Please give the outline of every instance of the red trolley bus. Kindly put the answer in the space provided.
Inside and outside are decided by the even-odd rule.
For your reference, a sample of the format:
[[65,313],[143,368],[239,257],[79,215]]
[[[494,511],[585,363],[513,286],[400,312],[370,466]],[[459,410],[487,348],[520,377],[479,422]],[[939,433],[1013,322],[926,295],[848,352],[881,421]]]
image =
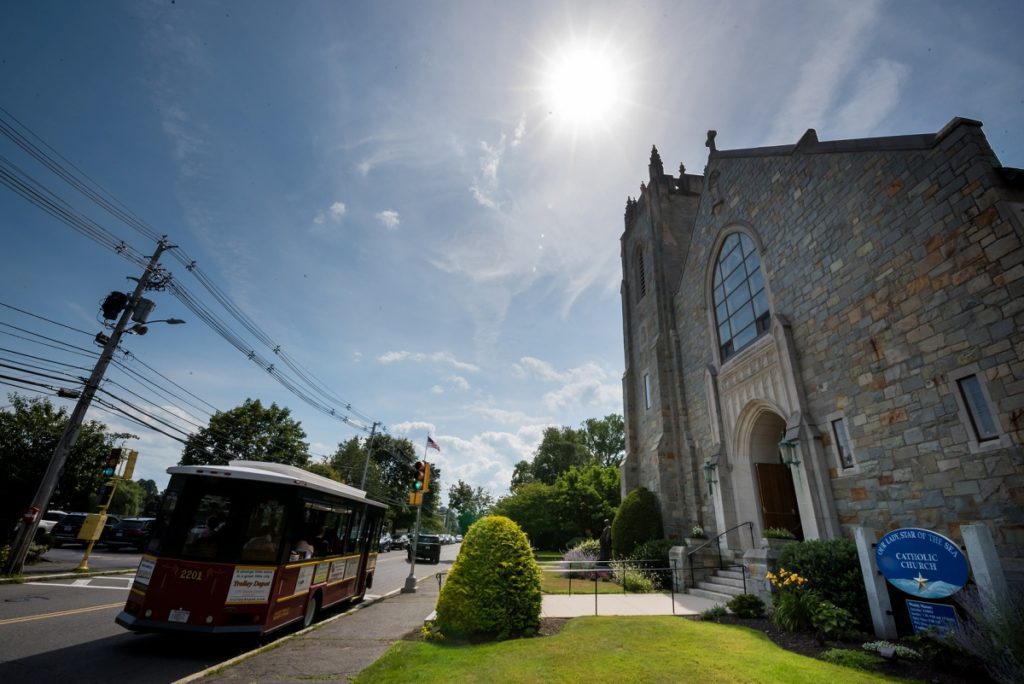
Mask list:
[[385,505],[368,499],[365,492],[292,466],[252,461],[233,461],[227,466],[178,466],[167,469],[172,476],[162,501],[155,530],[141,561],[124,609],[115,621],[127,629],[142,632],[242,633],[263,634],[297,622],[308,626],[321,608],[362,598],[372,583]]

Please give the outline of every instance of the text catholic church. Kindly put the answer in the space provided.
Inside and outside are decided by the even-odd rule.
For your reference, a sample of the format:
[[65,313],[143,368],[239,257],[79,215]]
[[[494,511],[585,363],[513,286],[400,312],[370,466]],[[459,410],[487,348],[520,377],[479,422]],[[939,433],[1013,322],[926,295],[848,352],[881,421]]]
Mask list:
[[[666,174],[657,150],[652,150],[649,182],[626,205],[622,250],[627,456],[621,469],[624,493],[642,485],[659,495],[668,536],[681,538],[696,524],[713,536],[750,521],[756,538],[768,527],[785,527],[802,538],[849,537],[852,526],[874,527],[880,534],[897,527],[924,527],[959,541],[959,526],[980,521],[990,527],[1008,581],[1024,581],[1024,247],[1024,172],[999,165],[978,121],[956,118],[936,134],[820,142],[811,129],[793,146],[717,150],[714,130],[708,133],[709,158],[703,175]],[[726,535],[729,548],[750,548],[752,538],[743,527]]]

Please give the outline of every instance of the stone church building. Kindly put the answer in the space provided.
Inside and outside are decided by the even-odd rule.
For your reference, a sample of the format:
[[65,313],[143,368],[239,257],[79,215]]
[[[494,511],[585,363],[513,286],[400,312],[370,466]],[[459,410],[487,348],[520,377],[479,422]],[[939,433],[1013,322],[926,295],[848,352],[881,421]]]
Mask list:
[[1024,171],[1001,166],[977,121],[955,118],[938,133],[823,142],[809,129],[796,144],[748,149],[718,150],[714,130],[708,133],[709,156],[703,175],[666,174],[657,150],[652,150],[648,182],[627,202],[621,246],[625,366],[623,384],[628,453],[621,468],[624,494],[642,485],[659,495],[667,536],[680,539],[698,524],[712,537],[725,531],[729,548],[741,551],[757,544],[765,528],[786,528],[802,539],[850,537],[853,526],[873,526],[880,534],[897,527],[923,527],[960,541],[959,526],[980,521],[989,527],[1008,580],[1024,579]]

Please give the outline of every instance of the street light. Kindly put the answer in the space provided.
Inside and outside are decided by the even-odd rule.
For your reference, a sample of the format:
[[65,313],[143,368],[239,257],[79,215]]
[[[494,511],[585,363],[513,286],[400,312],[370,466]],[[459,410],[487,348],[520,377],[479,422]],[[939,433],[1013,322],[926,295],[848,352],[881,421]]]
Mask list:
[[142,323],[137,323],[129,329],[132,332],[139,335],[145,335],[148,331],[148,325],[155,323],[166,323],[170,325],[177,325],[186,324],[185,320],[174,318],[167,319],[162,319],[151,321],[147,321],[145,325]]

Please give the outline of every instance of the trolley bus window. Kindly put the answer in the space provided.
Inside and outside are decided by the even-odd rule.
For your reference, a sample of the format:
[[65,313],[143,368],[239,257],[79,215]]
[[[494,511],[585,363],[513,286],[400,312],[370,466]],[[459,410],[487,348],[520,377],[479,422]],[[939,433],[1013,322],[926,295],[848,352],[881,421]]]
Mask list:
[[251,562],[276,562],[280,555],[280,545],[283,535],[286,508],[282,502],[274,500],[255,503],[248,521],[245,537],[247,540],[243,546],[240,560]]
[[188,530],[182,551],[185,555],[198,558],[215,558],[224,555],[220,547],[232,537],[228,533],[228,525],[232,501],[227,495],[208,493],[200,497],[188,524]]

